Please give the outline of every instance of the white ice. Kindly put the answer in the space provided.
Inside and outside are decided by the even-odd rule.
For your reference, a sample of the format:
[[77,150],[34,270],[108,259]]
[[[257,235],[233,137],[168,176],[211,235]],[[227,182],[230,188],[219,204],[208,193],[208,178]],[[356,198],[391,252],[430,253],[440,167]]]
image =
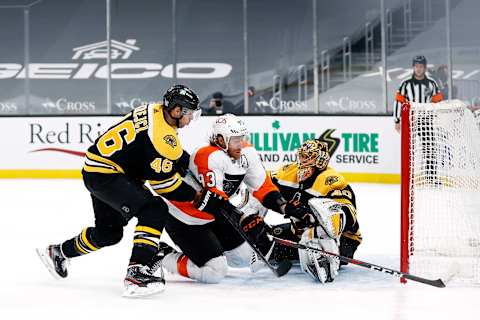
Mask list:
[[[416,319],[480,319],[480,288],[455,286],[440,289],[410,282],[403,286],[396,278],[354,266],[345,267],[333,283],[321,285],[312,281],[295,268],[286,277],[276,278],[267,270],[251,275],[247,269],[229,271],[228,277],[218,285],[205,285],[172,275],[167,275],[167,289],[162,294],[146,299],[126,299],[121,297],[123,280],[131,248],[134,223],[130,223],[120,244],[72,260],[69,278],[62,280],[53,279],[36,255],[34,248],[60,242],[77,234],[85,227],[93,224],[93,215],[89,195],[80,180],[0,180],[0,209],[2,225],[0,236],[1,253],[0,319],[136,319],[196,318],[203,319],[224,319],[299,318],[306,315],[318,319],[393,319],[397,320]],[[355,255],[359,259],[399,269],[399,185],[352,184],[357,196],[360,226],[365,240]]]

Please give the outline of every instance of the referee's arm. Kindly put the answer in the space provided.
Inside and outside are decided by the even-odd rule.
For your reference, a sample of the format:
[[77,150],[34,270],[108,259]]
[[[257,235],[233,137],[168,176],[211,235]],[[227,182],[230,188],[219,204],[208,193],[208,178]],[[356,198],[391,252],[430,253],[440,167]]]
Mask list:
[[394,108],[393,117],[394,117],[395,129],[399,133],[401,128],[400,124],[401,116],[401,110],[403,103],[407,102],[408,100],[406,96],[406,86],[407,82],[405,80],[401,85],[395,96]]
[[436,103],[441,101],[444,99],[443,96],[442,92],[440,91],[438,86],[435,80],[431,79],[433,88],[432,93],[431,101],[434,103]]

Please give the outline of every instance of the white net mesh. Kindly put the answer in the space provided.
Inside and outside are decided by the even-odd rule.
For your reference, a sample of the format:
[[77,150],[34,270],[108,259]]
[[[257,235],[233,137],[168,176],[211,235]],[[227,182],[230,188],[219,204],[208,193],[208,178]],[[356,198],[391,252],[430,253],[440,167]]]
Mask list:
[[449,279],[465,282],[480,283],[480,116],[475,117],[462,101],[447,101],[435,104],[412,104],[410,114],[410,201],[409,218],[410,222],[409,237],[409,268],[411,273],[426,277]]

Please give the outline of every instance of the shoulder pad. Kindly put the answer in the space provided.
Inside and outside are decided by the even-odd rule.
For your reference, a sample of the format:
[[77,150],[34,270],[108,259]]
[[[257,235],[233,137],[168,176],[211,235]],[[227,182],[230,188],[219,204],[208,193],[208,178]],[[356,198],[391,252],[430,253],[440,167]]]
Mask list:
[[271,175],[273,179],[274,178],[277,179],[280,184],[293,185],[298,185],[297,176],[297,174],[298,168],[296,163],[291,163],[283,166],[275,171],[272,171]]
[[173,160],[177,160],[182,155],[183,151],[182,147],[175,128],[171,126],[165,121],[163,113],[163,106],[160,104],[150,104],[148,110],[148,116],[149,122],[148,135],[154,147],[159,154],[168,159]]
[[327,195],[330,191],[335,190],[340,190],[346,187],[348,183],[344,177],[339,173],[331,167],[326,167],[328,168],[318,175],[315,181],[312,186],[308,191],[312,194],[318,196],[322,196]]

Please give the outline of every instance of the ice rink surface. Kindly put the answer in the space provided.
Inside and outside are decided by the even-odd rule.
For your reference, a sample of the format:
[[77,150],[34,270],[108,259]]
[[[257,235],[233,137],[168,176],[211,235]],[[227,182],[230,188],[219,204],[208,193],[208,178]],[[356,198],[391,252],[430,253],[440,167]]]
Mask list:
[[[34,252],[36,247],[60,242],[76,235],[85,227],[94,223],[89,194],[80,180],[0,180],[0,206],[2,229],[0,233],[1,255],[0,319],[139,319],[228,319],[297,318],[308,316],[314,319],[392,319],[396,320],[419,319],[480,319],[480,287],[469,287],[447,284],[447,288],[441,289],[413,283],[401,285],[396,278],[354,266],[344,267],[335,281],[326,285],[316,284],[294,267],[286,277],[276,278],[267,270],[252,275],[247,269],[230,269],[228,276],[222,283],[215,285],[202,284],[167,274],[167,289],[162,294],[145,299],[126,299],[121,297],[124,277],[132,243],[134,221],[126,228],[122,242],[118,245],[72,260],[67,279],[59,281],[53,279]],[[355,258],[399,269],[399,220],[400,194],[399,185],[351,184],[357,196],[358,216],[364,240]]]

